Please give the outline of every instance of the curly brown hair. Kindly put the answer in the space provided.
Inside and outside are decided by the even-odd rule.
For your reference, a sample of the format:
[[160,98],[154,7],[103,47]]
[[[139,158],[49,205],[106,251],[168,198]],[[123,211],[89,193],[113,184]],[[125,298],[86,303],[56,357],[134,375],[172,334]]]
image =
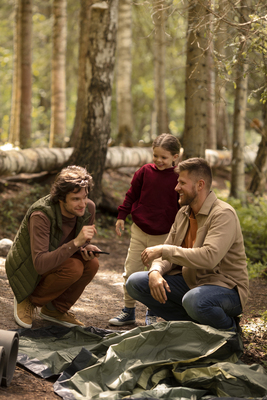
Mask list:
[[82,188],[86,188],[89,195],[93,187],[93,180],[91,176],[85,168],[75,165],[71,165],[61,170],[61,171],[57,176],[51,188],[50,194],[51,196],[51,201],[54,203],[60,202],[58,201],[61,200],[65,202],[67,194],[71,192],[79,192]]

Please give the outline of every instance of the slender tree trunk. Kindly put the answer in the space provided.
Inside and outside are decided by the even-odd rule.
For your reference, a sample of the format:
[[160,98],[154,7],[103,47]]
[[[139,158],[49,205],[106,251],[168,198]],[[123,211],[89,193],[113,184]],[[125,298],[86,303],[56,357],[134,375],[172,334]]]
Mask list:
[[188,20],[187,51],[186,74],[185,114],[185,127],[183,139],[184,154],[182,158],[186,159],[192,157],[205,157],[205,153],[207,136],[207,93],[206,88],[207,84],[206,73],[207,69],[206,58],[207,41],[206,36],[206,11],[202,5],[195,0],[189,0]]
[[105,164],[107,149],[107,145],[110,135],[111,103],[113,76],[115,59],[117,24],[118,0],[111,0],[108,2],[96,3],[91,6],[91,10],[89,38],[89,45],[87,59],[87,70],[88,74],[87,85],[87,107],[81,137],[76,145],[72,156],[69,163],[74,164],[78,163],[79,165],[86,166],[93,177],[95,185],[92,196],[97,205],[100,203],[102,192],[101,182]]
[[230,142],[229,135],[229,121],[227,109],[227,104],[226,89],[224,85],[224,82],[220,82],[219,78],[217,78],[216,93],[216,121],[217,121],[216,125],[217,147],[218,149],[222,149],[226,148],[229,149],[232,147]]
[[[261,130],[262,139],[259,145],[258,151],[254,165],[252,176],[252,179],[250,184],[249,191],[256,195],[261,195],[265,192],[266,186],[267,162],[267,101],[263,105],[263,127]],[[267,88],[267,55],[263,53],[263,61],[265,74],[265,88]]]
[[155,91],[155,110],[157,118],[157,134],[165,133],[169,133],[168,120],[168,115],[165,86],[165,72],[166,68],[165,64],[166,56],[166,35],[165,31],[166,17],[166,10],[167,4],[165,0],[158,0],[153,3],[153,20],[155,28],[154,51],[154,69]]
[[31,68],[32,56],[31,57],[32,51],[32,0],[21,0],[21,49],[20,57],[21,65],[21,90],[20,113],[20,144],[21,148],[26,148],[30,147],[31,143],[31,117],[32,105],[31,101],[32,93],[32,72]]
[[54,20],[53,27],[53,42],[52,65],[52,85],[51,89],[52,93],[51,98],[51,121],[50,134],[49,147],[64,147],[64,140],[66,133],[66,73],[65,69],[66,61],[66,45],[67,31],[66,27],[67,13],[66,8],[67,4],[67,0],[53,0],[53,16]]
[[[243,38],[240,45],[237,57],[236,72],[236,77],[235,81],[236,85],[235,96],[234,114],[233,137],[233,143],[232,147],[233,149],[232,166],[231,183],[230,196],[237,198],[244,202],[246,197],[245,192],[245,170],[244,157],[245,135],[245,123],[247,99],[247,89],[248,79],[247,72],[248,68],[247,61],[243,54],[246,54],[246,39],[247,31],[242,30],[242,36]],[[249,10],[243,8],[245,4],[244,0],[241,0],[240,5],[240,22],[243,23]]]
[[131,139],[134,127],[132,109],[131,83],[132,73],[132,0],[119,0],[118,24],[117,41],[116,83],[118,127],[118,135],[116,141],[116,143],[128,146],[132,146],[132,141]]
[[82,124],[85,110],[86,102],[86,56],[88,49],[88,44],[89,36],[88,32],[90,28],[88,24],[90,11],[90,7],[93,0],[81,0],[80,17],[80,24],[79,45],[78,68],[78,87],[77,94],[76,111],[74,123],[70,140],[70,147],[74,147],[80,135],[81,135],[82,129]]
[[[208,37],[208,46],[206,54],[207,60],[207,149],[217,149],[216,124],[215,98],[215,80],[214,55],[214,44],[213,40],[214,36],[214,17],[212,13],[209,13],[208,17],[209,19],[209,27],[207,31]],[[209,0],[209,7],[214,10],[214,0]]]
[[[229,123],[227,109],[227,101],[225,83],[225,79],[220,79],[217,75],[216,84],[216,119],[217,141],[217,148],[220,149],[226,148],[231,149],[231,144],[229,136]],[[228,33],[228,26],[222,19],[219,23],[216,33],[216,40],[215,44],[218,58],[220,62],[221,68],[224,68],[226,56],[225,45]],[[219,2],[219,15],[224,15],[224,4],[221,2]]]
[[21,42],[21,1],[17,0],[15,6],[15,17],[13,47],[14,51],[13,52],[13,74],[12,91],[11,110],[9,130],[9,142],[16,146],[20,145],[19,141],[20,115],[21,88],[21,56],[20,52]]
[[233,143],[232,147],[233,149],[232,168],[231,181],[231,185],[230,196],[245,201],[245,172],[244,157],[245,135],[245,119],[246,115],[247,93],[247,64],[242,62],[240,58],[241,63],[237,66],[236,71],[237,69],[236,88],[234,114]]

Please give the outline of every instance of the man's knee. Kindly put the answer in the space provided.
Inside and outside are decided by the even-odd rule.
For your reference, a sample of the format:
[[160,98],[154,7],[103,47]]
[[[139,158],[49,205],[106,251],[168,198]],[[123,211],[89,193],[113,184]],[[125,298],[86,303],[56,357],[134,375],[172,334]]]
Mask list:
[[198,314],[201,302],[200,301],[198,292],[193,289],[191,290],[190,290],[183,296],[182,301],[182,305],[185,310],[190,317],[194,319],[197,319],[197,314]]
[[96,274],[99,268],[99,261],[97,257],[93,258],[93,259],[88,261],[85,266],[85,270],[87,270],[93,273],[94,274]]
[[133,289],[133,286],[135,286],[135,273],[134,273],[130,275],[127,280],[125,285],[126,289],[129,294],[132,293]]
[[66,279],[68,279],[73,283],[80,279],[83,274],[84,270],[84,266],[82,262],[79,259],[75,258],[71,258],[67,260],[66,261],[62,266],[62,273],[64,274]]
[[126,289],[129,294],[134,298],[134,293],[143,291],[146,286],[147,288],[148,284],[148,277],[147,272],[141,271],[143,272],[136,272],[130,275],[126,283]]

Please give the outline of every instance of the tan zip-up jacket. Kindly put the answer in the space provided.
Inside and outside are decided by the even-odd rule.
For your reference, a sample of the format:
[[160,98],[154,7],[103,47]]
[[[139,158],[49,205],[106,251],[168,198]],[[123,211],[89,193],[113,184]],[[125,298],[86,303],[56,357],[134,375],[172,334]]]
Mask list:
[[246,304],[249,292],[249,285],[245,250],[243,241],[243,237],[239,221],[236,213],[232,206],[225,202],[216,198],[215,192],[210,192],[197,215],[195,217],[197,221],[198,227],[196,238],[193,248],[185,248],[181,247],[189,226],[189,217],[191,210],[190,206],[183,206],[178,212],[169,234],[163,246],[162,257],[153,261],[150,270],[158,270],[162,275],[167,274],[177,274],[176,266],[179,265],[183,266],[182,273],[185,280],[190,289],[203,285],[216,285],[232,289],[237,288],[243,309]]

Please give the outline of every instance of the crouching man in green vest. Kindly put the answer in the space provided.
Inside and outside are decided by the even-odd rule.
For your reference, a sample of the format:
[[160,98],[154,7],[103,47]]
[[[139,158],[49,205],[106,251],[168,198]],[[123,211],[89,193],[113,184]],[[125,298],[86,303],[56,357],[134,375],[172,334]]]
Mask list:
[[69,327],[85,325],[75,318],[74,314],[68,311],[78,299],[98,271],[99,263],[92,251],[100,249],[89,243],[96,233],[94,222],[95,214],[95,204],[88,197],[92,188],[92,178],[85,168],[77,166],[69,166],[60,172],[52,185],[50,194],[36,201],[28,210],[17,233],[6,260],[6,270],[10,285],[14,293],[14,316],[17,324],[25,328],[32,328],[33,311],[37,307],[41,307],[40,317],[47,320]]

